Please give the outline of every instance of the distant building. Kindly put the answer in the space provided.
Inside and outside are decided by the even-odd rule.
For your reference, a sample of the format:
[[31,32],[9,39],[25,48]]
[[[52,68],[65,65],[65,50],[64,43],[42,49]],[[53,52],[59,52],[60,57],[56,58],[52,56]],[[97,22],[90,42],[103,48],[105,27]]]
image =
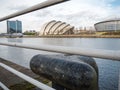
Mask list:
[[74,31],[74,26],[71,26],[71,25],[64,22],[58,21],[53,20],[53,21],[48,22],[43,25],[40,31],[39,35],[65,35],[74,34],[73,29]]
[[110,31],[116,31],[120,30],[120,18],[115,18],[117,19],[111,19],[99,22],[95,24],[94,24],[96,31],[100,31],[99,32],[101,31],[103,32]]
[[7,21],[7,32],[8,34],[17,33],[22,33],[22,22],[17,20],[15,21]]

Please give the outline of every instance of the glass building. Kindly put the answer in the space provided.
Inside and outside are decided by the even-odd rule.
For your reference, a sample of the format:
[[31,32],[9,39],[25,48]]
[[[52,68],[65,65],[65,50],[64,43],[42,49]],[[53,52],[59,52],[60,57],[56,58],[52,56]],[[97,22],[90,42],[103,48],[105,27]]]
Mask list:
[[7,21],[7,32],[8,34],[15,33],[22,33],[22,22],[17,20],[15,21]]

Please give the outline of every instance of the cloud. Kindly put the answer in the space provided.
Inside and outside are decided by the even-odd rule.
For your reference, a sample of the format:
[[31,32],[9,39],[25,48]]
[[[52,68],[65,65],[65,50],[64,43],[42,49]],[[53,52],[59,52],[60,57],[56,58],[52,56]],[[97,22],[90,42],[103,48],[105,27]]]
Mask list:
[[48,22],[50,18],[53,18],[58,20],[62,20],[71,24],[77,27],[82,26],[91,26],[98,21],[102,20],[109,15],[110,10],[111,12],[111,6],[110,8],[107,4],[109,3],[102,0],[103,1],[99,3],[101,5],[98,5],[98,1],[99,0],[93,0],[91,3],[91,0],[88,0],[80,2],[80,0],[74,0],[76,1],[71,1],[55,7],[51,7],[47,9],[43,10],[42,10],[37,13],[36,14],[39,20],[40,19],[41,21],[41,17],[43,21],[47,21],[46,20],[45,18],[47,17]]
[[20,6],[16,5],[13,5],[11,8],[10,6],[8,7],[10,11],[13,10],[14,11],[18,11],[28,8],[28,6],[26,5],[18,5]]
[[[104,20],[108,18],[111,18],[115,16],[115,17],[119,17],[120,15],[119,16],[120,7],[118,6],[111,4],[117,0],[70,0],[70,1],[57,5],[53,6],[43,9],[33,12],[29,14],[23,15],[12,19],[10,20],[15,20],[17,19],[22,21],[23,23],[23,30],[35,29],[35,30],[39,31],[41,26],[46,22],[48,22],[52,20],[60,20],[64,22],[66,22],[76,27],[87,26],[93,26],[94,24],[95,23]],[[3,11],[0,12],[1,15],[4,16],[14,12],[18,10],[18,11],[28,7],[39,3],[46,0],[25,0],[22,2],[18,0],[1,0],[2,4],[1,2],[0,4]],[[4,25],[4,29],[6,29],[5,26],[5,21],[3,25],[1,21],[0,26]],[[2,29],[1,26],[0,29]]]

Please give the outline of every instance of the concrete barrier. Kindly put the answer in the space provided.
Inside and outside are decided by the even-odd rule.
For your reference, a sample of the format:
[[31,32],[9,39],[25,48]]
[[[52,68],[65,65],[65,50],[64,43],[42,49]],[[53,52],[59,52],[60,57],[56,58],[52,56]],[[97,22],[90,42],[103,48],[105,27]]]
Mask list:
[[31,60],[30,65],[31,69],[33,72],[50,80],[53,82],[53,88],[55,88],[57,90],[65,90],[63,89],[70,90],[98,90],[98,69],[96,64],[94,60],[90,57],[83,57],[75,55],[71,56],[67,55],[68,56],[62,55],[39,55],[41,54],[34,56]]

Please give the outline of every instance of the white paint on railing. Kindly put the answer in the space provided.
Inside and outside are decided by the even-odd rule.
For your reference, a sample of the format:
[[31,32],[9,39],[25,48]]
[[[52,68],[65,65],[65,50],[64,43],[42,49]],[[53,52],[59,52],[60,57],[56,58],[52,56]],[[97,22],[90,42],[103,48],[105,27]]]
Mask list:
[[1,82],[0,83],[0,87],[1,85],[2,89],[7,90],[11,90],[9,89]]
[[118,86],[118,90],[120,90],[120,68],[119,70],[119,77]]
[[76,47],[72,47],[58,46],[43,45],[38,45],[40,46],[36,45],[29,45],[25,44],[13,43],[4,43],[0,42],[0,45],[10,46],[15,47],[24,48],[31,49],[40,50],[54,52],[60,53],[73,54],[78,55],[89,56],[97,58],[110,59],[120,61],[120,51],[106,50],[92,49],[85,49]]
[[[0,66],[13,73],[23,79],[34,85],[43,90],[56,90],[52,88],[34,79],[16,70],[2,63],[0,63]],[[6,89],[5,88],[5,90],[6,90]]]
[[10,15],[6,16],[2,18],[0,18],[0,21],[2,21],[15,17],[28,13],[41,9],[47,7],[57,4],[62,2],[69,1],[67,0],[47,0],[47,1],[40,3],[29,8],[25,9],[21,11],[19,11]]

